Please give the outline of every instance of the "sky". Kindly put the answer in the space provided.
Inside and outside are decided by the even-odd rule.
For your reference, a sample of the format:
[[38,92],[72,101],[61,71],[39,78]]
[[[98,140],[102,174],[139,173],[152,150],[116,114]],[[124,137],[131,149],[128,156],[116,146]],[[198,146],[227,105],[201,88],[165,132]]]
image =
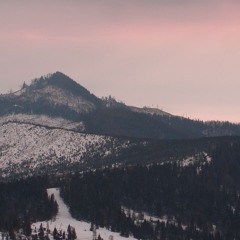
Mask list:
[[10,0],[0,2],[0,93],[6,93],[10,91],[19,89],[23,82],[30,83],[32,79],[58,71],[63,72],[93,93],[99,97],[111,95],[129,105],[157,107],[172,114],[203,120],[227,120],[240,123],[240,113],[239,109],[240,97],[239,91],[240,87],[240,1],[236,0],[34,0]]

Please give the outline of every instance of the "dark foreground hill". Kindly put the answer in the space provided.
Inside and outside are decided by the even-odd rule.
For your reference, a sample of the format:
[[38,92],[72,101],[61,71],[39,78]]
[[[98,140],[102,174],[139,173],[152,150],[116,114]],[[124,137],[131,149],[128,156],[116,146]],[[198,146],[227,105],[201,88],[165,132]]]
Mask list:
[[210,150],[210,156],[205,155],[205,161],[197,161],[197,158],[182,162],[167,162],[158,165],[129,167],[118,169],[96,171],[72,177],[69,185],[62,187],[61,191],[64,198],[70,207],[71,212],[76,218],[90,221],[101,227],[106,227],[119,232],[124,236],[132,235],[138,239],[192,239],[196,240],[205,239],[240,239],[240,199],[239,195],[240,187],[240,140],[234,141],[223,141],[218,143],[214,149]]

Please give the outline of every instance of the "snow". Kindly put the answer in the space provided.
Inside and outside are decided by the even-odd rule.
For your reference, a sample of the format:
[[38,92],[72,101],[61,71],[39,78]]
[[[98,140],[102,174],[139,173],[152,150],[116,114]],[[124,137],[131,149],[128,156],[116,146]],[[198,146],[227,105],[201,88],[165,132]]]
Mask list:
[[149,214],[150,213],[144,212],[141,213],[128,208],[122,206],[122,209],[126,215],[132,218],[133,214],[135,216],[136,220],[136,222],[140,222],[145,220],[148,221],[153,222],[157,222],[157,221],[166,223],[167,221],[171,222],[171,220],[166,216],[160,217],[162,218],[154,216]]
[[[202,166],[207,165],[205,164],[209,164],[212,162],[212,158],[208,155],[209,154],[205,152],[201,152],[192,156],[187,156],[184,158],[180,160],[177,160],[177,164],[178,163],[180,167],[184,168],[192,166],[195,166],[197,170],[197,174],[199,174],[202,170]],[[169,161],[165,161],[158,164],[159,165],[171,164],[175,163],[175,160],[171,160]],[[151,165],[152,164],[148,165],[151,166]]]
[[50,129],[46,127],[24,123],[7,122],[1,125],[0,126],[0,177],[7,177],[16,174],[19,176],[30,176],[35,173],[50,170],[56,171],[57,167],[61,166],[63,170],[67,166],[72,166],[77,163],[83,166],[89,166],[89,165],[96,154],[103,160],[107,157],[111,156],[114,154],[120,154],[121,150],[129,147],[130,144],[124,140],[120,141],[116,138],[106,136],[86,134],[62,129]]
[[196,162],[196,158],[194,157],[188,157],[184,159],[180,162],[180,164],[182,167],[186,167],[192,165]]
[[[122,206],[122,209],[126,215],[132,218],[135,216],[135,224],[137,224],[143,222],[145,220],[149,222],[154,224],[155,223],[158,221],[166,224],[168,222],[177,226],[178,223],[177,222],[175,218],[175,217],[168,218],[170,217],[166,216],[159,217],[151,215],[149,213],[145,212],[141,212],[141,213],[128,208]],[[187,228],[187,226],[182,224],[182,228],[185,229]]]
[[[71,216],[69,212],[69,208],[65,204],[60,196],[59,189],[55,188],[53,188],[46,190],[48,191],[48,195],[54,194],[55,200],[57,201],[59,208],[57,216],[52,220],[48,222],[49,228],[51,232],[53,231],[56,226],[56,230],[61,230],[67,232],[67,228],[69,224],[73,227],[75,228],[78,240],[88,240],[92,239],[93,232],[89,230],[90,228],[90,223],[82,221],[79,221],[75,219]],[[132,240],[136,238],[131,237],[127,238],[123,237],[121,237],[119,233],[113,232],[110,231],[104,228],[100,228],[98,229],[97,230],[97,237],[99,233],[104,240],[108,240],[110,236],[114,236],[114,240],[128,240],[126,239]],[[32,224],[32,229],[36,229],[35,228],[39,229],[41,223],[42,223],[43,227],[47,229],[47,222],[42,222],[39,222]]]
[[62,219],[68,220],[72,220],[72,218],[69,212],[69,208],[67,207],[63,201],[60,196],[59,189],[55,188],[51,188],[53,189],[48,189],[47,191],[49,196],[51,196],[53,193],[56,201],[57,201],[59,208],[58,213],[56,217],[56,220],[54,221],[59,221],[57,222],[64,220]]
[[179,162],[181,167],[186,167],[194,165],[201,165],[199,166],[203,165],[210,164],[212,160],[212,158],[207,154],[209,153],[203,152],[201,153],[199,153],[193,156],[191,156],[187,157],[180,161],[177,162]]

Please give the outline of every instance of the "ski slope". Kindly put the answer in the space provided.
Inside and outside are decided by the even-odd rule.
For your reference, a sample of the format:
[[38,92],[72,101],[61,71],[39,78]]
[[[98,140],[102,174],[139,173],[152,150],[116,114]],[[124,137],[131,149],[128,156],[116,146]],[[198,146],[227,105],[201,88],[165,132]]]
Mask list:
[[[70,215],[69,210],[67,206],[63,201],[60,195],[59,189],[55,188],[53,188],[46,190],[48,191],[48,195],[54,194],[55,200],[57,201],[59,208],[56,218],[48,222],[49,228],[51,232],[51,234],[56,226],[56,230],[61,230],[67,232],[67,228],[69,224],[73,227],[75,228],[77,236],[77,240],[91,240],[93,237],[93,232],[89,230],[90,228],[90,223],[85,222],[76,220]],[[108,230],[104,228],[101,228],[97,229],[97,237],[100,233],[100,236],[105,240],[109,240],[110,236],[112,236],[114,240],[132,240],[136,239],[132,237],[127,238],[123,237],[121,237],[119,233],[115,233]],[[35,228],[39,229],[41,223],[42,223],[43,227],[47,229],[47,222],[42,222],[39,222],[32,224],[32,229],[36,229]]]

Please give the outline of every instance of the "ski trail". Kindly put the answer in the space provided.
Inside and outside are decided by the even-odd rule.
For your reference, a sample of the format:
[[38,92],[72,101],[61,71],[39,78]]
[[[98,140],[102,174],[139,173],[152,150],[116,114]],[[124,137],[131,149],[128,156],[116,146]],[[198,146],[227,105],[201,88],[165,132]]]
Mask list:
[[56,220],[65,219],[73,220],[72,219],[72,217],[69,212],[69,209],[63,201],[61,197],[60,198],[60,193],[59,189],[55,188],[52,188],[47,190],[48,195],[51,196],[53,193],[54,195],[54,197],[56,201],[57,202],[59,207],[57,217],[56,215]]
[[[75,228],[77,236],[77,240],[92,240],[93,232],[89,230],[90,228],[90,223],[81,221],[79,221],[73,218],[69,212],[69,208],[68,207],[60,196],[60,192],[58,188],[50,188],[52,189],[47,189],[48,194],[50,197],[53,193],[54,197],[58,204],[59,210],[58,208],[58,213],[55,218],[50,221],[46,222],[47,221],[43,222],[39,222],[32,224],[32,229],[39,229],[40,225],[42,224],[44,228],[47,228],[47,223],[48,225],[50,230],[52,233],[55,227],[59,231],[61,230],[67,232],[68,225],[70,225]],[[136,240],[136,239],[132,237],[126,238],[119,235],[121,234],[114,232],[112,232],[104,228],[101,228],[97,229],[97,237],[100,233],[101,237],[105,240],[109,240],[110,238],[108,237],[113,236],[114,240]],[[50,236],[50,240],[53,240],[52,236]]]

